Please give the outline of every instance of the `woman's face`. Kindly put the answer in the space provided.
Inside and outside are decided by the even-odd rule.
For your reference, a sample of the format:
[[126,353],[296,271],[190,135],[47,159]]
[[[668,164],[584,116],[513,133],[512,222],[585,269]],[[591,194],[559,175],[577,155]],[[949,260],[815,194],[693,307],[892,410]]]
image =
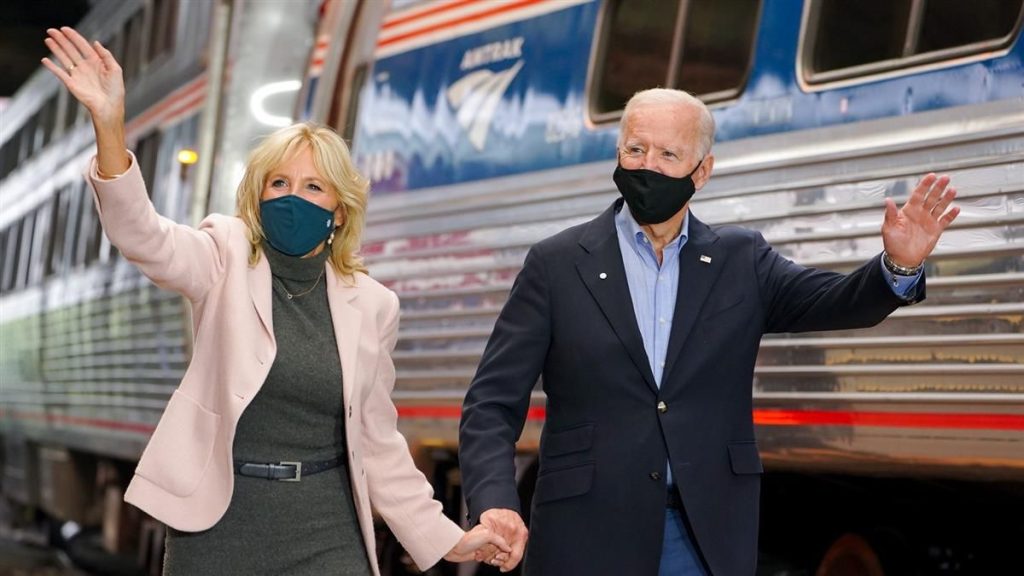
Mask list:
[[261,201],[269,200],[292,194],[296,195],[325,209],[335,213],[335,226],[342,226],[342,212],[335,192],[316,169],[311,148],[306,144],[292,158],[280,164],[269,173],[260,197]]

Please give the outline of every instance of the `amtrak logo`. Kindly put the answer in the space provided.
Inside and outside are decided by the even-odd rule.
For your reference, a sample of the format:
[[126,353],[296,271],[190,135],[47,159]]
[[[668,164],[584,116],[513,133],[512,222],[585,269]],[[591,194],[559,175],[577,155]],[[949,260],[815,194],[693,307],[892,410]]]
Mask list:
[[523,66],[523,60],[519,60],[512,66],[504,71],[496,72],[484,68],[469,73],[449,86],[446,93],[449,103],[456,112],[456,118],[460,126],[467,130],[469,140],[477,150],[483,150],[491,123],[497,106],[508,87]]

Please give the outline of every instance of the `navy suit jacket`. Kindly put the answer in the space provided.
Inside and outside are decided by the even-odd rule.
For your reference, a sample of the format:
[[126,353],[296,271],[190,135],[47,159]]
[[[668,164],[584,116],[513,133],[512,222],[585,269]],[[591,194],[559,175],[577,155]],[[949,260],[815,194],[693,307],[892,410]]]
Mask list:
[[[661,555],[666,499],[665,463],[668,459],[700,552],[714,575],[750,575],[756,568],[760,480],[763,470],[755,440],[752,412],[752,377],[760,340],[764,333],[871,327],[904,303],[885,283],[878,256],[848,275],[799,266],[776,253],[758,232],[732,226],[710,228],[691,215],[689,239],[680,253],[679,288],[662,385],[656,387],[633,311],[613,219],[621,199],[597,218],[540,242],[530,250],[493,331],[465,400],[460,430],[460,457],[465,495],[473,521],[489,508],[520,509],[513,462],[514,446],[524,424],[531,392],[539,376],[547,397],[547,420],[541,437],[539,470],[532,503],[526,572],[539,575],[656,575]],[[910,302],[924,298],[924,278],[912,292]]]

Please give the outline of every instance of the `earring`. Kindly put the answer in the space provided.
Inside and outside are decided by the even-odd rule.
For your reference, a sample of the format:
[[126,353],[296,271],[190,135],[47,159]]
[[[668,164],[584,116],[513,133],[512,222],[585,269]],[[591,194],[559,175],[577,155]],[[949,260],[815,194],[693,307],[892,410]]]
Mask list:
[[332,231],[327,241],[328,246],[332,245],[335,236],[335,232],[333,231]]

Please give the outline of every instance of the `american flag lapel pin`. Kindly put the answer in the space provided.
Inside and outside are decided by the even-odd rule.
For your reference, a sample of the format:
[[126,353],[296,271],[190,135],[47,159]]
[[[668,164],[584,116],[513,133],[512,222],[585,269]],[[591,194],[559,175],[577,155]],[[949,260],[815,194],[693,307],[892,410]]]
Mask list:
[[704,255],[700,255],[700,260],[702,263],[709,264],[711,263],[712,259],[710,256]]

